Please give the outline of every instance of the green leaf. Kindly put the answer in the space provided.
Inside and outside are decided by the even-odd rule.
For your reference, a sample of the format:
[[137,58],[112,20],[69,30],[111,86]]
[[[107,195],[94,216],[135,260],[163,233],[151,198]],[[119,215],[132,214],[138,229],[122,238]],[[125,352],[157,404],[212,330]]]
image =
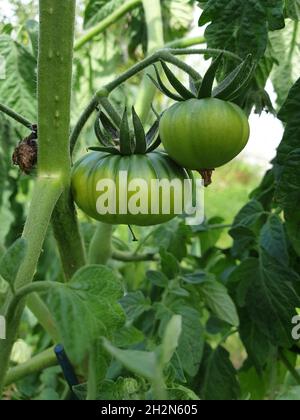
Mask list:
[[299,206],[300,200],[300,189],[299,185],[300,173],[300,150],[299,146],[300,126],[299,120],[300,104],[300,78],[290,91],[289,95],[278,116],[286,125],[284,135],[281,143],[278,149],[277,156],[275,160],[275,168],[276,188],[275,197],[277,204],[281,206],[285,211],[291,211]]
[[121,329],[117,331],[114,335],[113,343],[118,347],[123,348],[129,347],[133,345],[135,345],[144,341],[145,337],[142,331],[139,330],[133,326],[126,326]]
[[196,401],[201,399],[196,395],[194,391],[190,389],[179,384],[173,384],[172,387],[167,389],[168,395],[168,399],[170,400],[183,401]]
[[259,259],[251,258],[244,260],[238,268],[232,273],[232,277],[238,282],[243,285],[243,293],[244,297],[241,301],[246,307],[250,318],[261,332],[264,335],[276,346],[288,347],[292,345],[291,330],[291,320],[296,313],[295,308],[300,306],[300,300],[293,286],[293,282],[299,282],[300,278],[293,270],[283,265],[277,260],[262,250]]
[[191,274],[185,274],[181,277],[183,281],[189,284],[199,285],[205,283],[207,280],[209,276],[209,275],[207,272],[198,270],[198,271],[195,272]]
[[240,57],[244,57],[250,53],[256,58],[261,58],[264,54],[267,46],[269,29],[273,30],[282,29],[284,26],[283,5],[282,0],[276,0],[269,2],[262,0],[250,0],[246,1],[242,0],[217,0],[209,0],[204,3],[204,10],[199,20],[200,27],[210,22],[206,29],[205,34],[209,48],[215,48],[228,49],[237,53]]
[[215,88],[213,92],[213,96],[220,99],[228,100],[230,98],[239,96],[240,89],[244,89],[244,82],[248,80],[249,82],[249,75],[253,74],[253,68],[254,67],[250,66],[252,60],[252,56],[248,55],[246,59],[235,69]]
[[275,349],[271,344],[267,336],[264,335],[258,327],[249,316],[246,308],[239,309],[239,316],[241,320],[239,330],[240,337],[244,345],[248,355],[251,364],[255,366],[257,372],[261,373],[263,369],[269,360]]
[[151,283],[152,284],[159,287],[164,288],[168,287],[169,281],[168,277],[163,273],[159,271],[149,270],[146,274],[147,278]]
[[121,0],[89,0],[85,9],[84,18],[84,28],[87,29],[95,25],[100,22],[107,17],[112,13],[125,2]]
[[169,322],[166,327],[161,347],[160,364],[161,362],[162,367],[166,366],[171,360],[179,344],[180,336],[182,332],[182,317],[179,315],[174,315]]
[[288,17],[296,21],[299,21],[300,19],[300,4],[299,0],[285,0],[285,8],[287,17]]
[[239,319],[237,311],[235,305],[230,296],[225,286],[220,283],[216,281],[207,281],[203,283],[202,282],[200,291],[204,296],[205,301],[207,305],[214,314],[221,320],[226,322],[231,325],[236,327],[239,326]]
[[129,125],[127,109],[125,108],[121,124],[120,131],[120,153],[123,155],[127,156],[132,154],[132,140]]
[[260,246],[265,252],[278,261],[284,265],[289,265],[289,257],[288,248],[284,226],[282,221],[278,215],[272,214],[268,219],[266,223],[263,227],[260,233]]
[[236,372],[230,360],[230,355],[224,348],[220,346],[213,350],[208,345],[205,350],[202,364],[197,379],[199,379],[199,385],[200,397],[205,400],[235,400],[239,399],[240,391],[236,376]]
[[212,95],[213,86],[215,78],[217,72],[223,56],[221,53],[212,63],[205,75],[202,82],[201,87],[199,91],[198,95],[198,99],[211,97]]
[[278,63],[273,68],[271,75],[271,79],[277,95],[277,103],[280,108],[283,105],[287,98],[289,92],[293,85],[298,79],[300,72],[300,54],[298,46],[300,41],[300,33],[298,29],[299,25],[298,21],[294,22],[288,19],[287,18],[285,30],[280,31],[276,31],[270,34],[270,40],[272,51]]
[[142,376],[151,381],[153,381],[156,379],[157,369],[157,360],[156,356],[154,352],[150,352],[133,350],[121,350],[115,347],[108,341],[104,339],[103,345],[107,352],[125,366],[127,369],[136,374]]
[[49,301],[49,306],[55,320],[63,343],[68,354],[75,363],[80,364],[95,341],[102,336],[110,338],[115,330],[119,329],[124,323],[124,314],[121,307],[118,302],[123,295],[123,290],[120,281],[114,272],[110,269],[103,266],[98,266],[88,266],[78,271],[68,284],[62,284],[58,287],[53,288],[50,292]]
[[132,110],[133,126],[134,126],[135,140],[136,145],[135,148],[135,153],[138,154],[145,154],[147,150],[146,134],[142,123],[133,106]]
[[1,101],[33,122],[37,121],[36,90],[36,60],[23,46],[13,40],[8,36],[2,35],[0,38],[0,55],[4,58],[5,62],[6,78],[0,81],[0,93]]
[[202,359],[204,344],[204,329],[203,329],[198,311],[193,308],[186,305],[182,302],[175,301],[170,307],[160,306],[156,317],[162,321],[160,328],[160,330],[165,331],[166,326],[173,315],[181,315],[182,319],[182,332],[180,336],[177,352],[181,365],[185,373],[191,377],[194,377],[197,373]]
[[164,248],[160,248],[160,252],[161,262],[162,271],[169,279],[173,279],[178,275],[180,271],[180,267],[178,262],[176,258],[171,253],[167,252]]
[[298,256],[300,256],[300,214],[296,213],[292,210],[286,210],[284,214],[286,225],[287,234],[292,245],[294,249]]
[[0,274],[6,282],[13,286],[16,279],[17,274],[24,259],[26,254],[27,245],[25,239],[20,238],[12,245],[2,257],[0,261]]
[[195,95],[187,89],[185,87],[177,78],[169,68],[165,62],[161,61],[161,64],[166,75],[168,80],[173,88],[177,91],[177,93],[181,96],[186,100],[190,99],[195,98]]
[[151,303],[150,299],[145,297],[141,291],[137,291],[135,292],[131,292],[126,294],[120,301],[121,304],[127,316],[127,319],[132,322],[136,320],[139,317],[145,312],[149,311],[151,308]]
[[262,223],[265,216],[265,211],[261,203],[254,199],[248,203],[244,206],[235,218],[232,228],[229,233],[233,238],[235,242],[232,251],[234,256],[239,255],[243,255],[245,251],[252,247],[256,245],[258,235],[262,226]]

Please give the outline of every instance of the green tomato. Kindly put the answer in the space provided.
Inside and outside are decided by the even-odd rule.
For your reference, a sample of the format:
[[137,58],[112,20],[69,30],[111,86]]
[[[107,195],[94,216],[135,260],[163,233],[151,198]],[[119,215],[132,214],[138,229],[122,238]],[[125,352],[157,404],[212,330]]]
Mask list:
[[[167,215],[160,203],[156,215],[152,210],[152,205],[154,200],[162,202],[163,190],[154,196],[151,187],[153,180],[180,180],[183,186],[185,179],[190,179],[188,172],[179,166],[168,156],[164,153],[155,151],[147,154],[137,154],[129,156],[115,155],[97,151],[87,154],[74,165],[72,176],[72,190],[76,204],[89,216],[99,221],[110,224],[120,224],[146,226],[161,224],[176,217],[175,194],[170,188],[169,203],[170,209]],[[116,204],[115,208],[108,205],[108,200],[101,204],[109,209],[106,214],[99,212],[99,200],[104,200],[104,195],[108,190],[99,187],[99,182],[104,180],[113,183],[115,187]],[[146,214],[128,212],[124,214],[124,205],[126,209],[133,199],[138,205],[146,204]],[[129,187],[130,183],[137,179],[143,180],[146,188],[142,189]]]
[[232,103],[213,98],[208,98],[199,100],[195,99],[188,100],[184,102],[177,103],[165,112],[160,122],[160,136],[165,149],[170,156],[179,164],[184,167],[192,170],[215,169],[227,163],[237,156],[245,147],[249,139],[250,131],[248,120],[242,109]]

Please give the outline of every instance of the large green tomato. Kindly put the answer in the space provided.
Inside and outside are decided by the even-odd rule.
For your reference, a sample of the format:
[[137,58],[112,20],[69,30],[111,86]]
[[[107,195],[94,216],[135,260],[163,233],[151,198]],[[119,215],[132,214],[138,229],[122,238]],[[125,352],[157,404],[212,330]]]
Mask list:
[[[164,214],[166,212],[160,204],[156,214],[153,213],[151,205],[157,196],[153,197],[153,191],[151,185],[151,180],[179,180],[184,184],[184,179],[190,179],[188,172],[184,169],[180,167],[168,156],[164,153],[155,151],[147,154],[137,154],[129,156],[115,155],[97,151],[87,154],[74,165],[72,176],[72,190],[76,204],[89,216],[99,221],[110,224],[119,224],[147,226],[161,224],[170,220],[176,216],[174,209],[176,209],[174,191],[170,190],[170,199],[169,203],[170,209],[169,214]],[[109,209],[106,214],[99,213],[99,200],[104,199],[104,195],[108,190],[99,184],[99,181],[103,182],[107,180],[116,186],[115,194],[116,200],[116,207],[112,212],[112,207],[107,206],[107,202],[104,203]],[[131,199],[139,202],[136,204],[147,203],[147,214],[124,214],[124,204],[127,208]],[[140,188],[129,190],[130,183],[137,179],[143,180],[146,188],[142,193]],[[159,201],[161,202],[163,190],[159,190]],[[122,198],[122,203],[120,203],[120,193],[123,193]],[[124,200],[124,193],[128,195]],[[142,194],[139,200],[137,195]]]
[[164,113],[160,123],[160,136],[165,149],[170,156],[179,164],[184,167],[192,170],[215,169],[227,163],[237,156],[245,147],[249,139],[250,130],[248,120],[243,111],[236,105],[232,103],[213,98],[205,99],[193,99],[178,103],[174,105]]

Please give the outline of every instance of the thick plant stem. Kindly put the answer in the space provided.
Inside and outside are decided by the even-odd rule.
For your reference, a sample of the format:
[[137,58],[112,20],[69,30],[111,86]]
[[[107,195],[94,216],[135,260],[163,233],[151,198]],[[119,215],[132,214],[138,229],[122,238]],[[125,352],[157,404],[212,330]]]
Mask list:
[[[75,15],[75,0],[40,0],[39,5],[40,21],[38,71],[38,117],[39,139],[38,170],[38,180],[35,187],[30,208],[23,235],[27,243],[27,252],[16,279],[15,286],[16,290],[31,283],[33,278],[54,207],[63,191],[70,184],[70,169],[69,138],[71,88],[72,70],[72,61]],[[0,394],[2,393],[5,377],[8,366],[11,350],[16,337],[25,302],[19,305],[12,318],[7,320],[8,339],[0,341]]]
[[141,0],[128,0],[118,8],[107,17],[100,22],[96,26],[92,27],[89,31],[76,41],[74,46],[75,52],[81,48],[90,41],[96,36],[104,32],[107,28],[113,24],[127,13],[137,7],[141,4]]
[[[160,0],[143,0],[143,5],[145,14],[148,38],[148,55],[163,47],[164,43],[163,25],[161,8],[161,4]],[[136,112],[144,124],[147,120],[151,109],[151,105],[154,99],[156,89],[146,73],[144,74],[142,82],[135,105]],[[155,77],[155,73],[154,69],[150,69],[146,72]]]
[[5,379],[5,386],[11,385],[11,384],[16,382],[31,374],[39,372],[47,368],[57,365],[57,360],[53,348],[51,348],[37,355],[32,358],[27,362],[9,370],[7,375]]
[[52,215],[52,224],[54,235],[56,239],[66,280],[70,280],[76,271],[86,264],[86,260],[85,249],[80,232],[75,212],[74,204],[70,192],[69,188],[66,188],[59,200]]
[[99,223],[93,238],[90,244],[88,258],[89,264],[101,264],[105,265],[111,257],[112,253],[112,240],[113,226],[108,224]]

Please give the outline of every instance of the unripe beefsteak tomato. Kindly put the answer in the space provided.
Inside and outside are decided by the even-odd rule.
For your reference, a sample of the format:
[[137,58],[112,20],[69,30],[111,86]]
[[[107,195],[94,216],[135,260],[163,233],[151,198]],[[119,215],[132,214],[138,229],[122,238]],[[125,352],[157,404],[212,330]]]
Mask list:
[[248,120],[242,109],[233,103],[213,98],[205,99],[192,99],[175,104],[163,114],[160,123],[160,134],[162,142],[166,151],[177,163],[186,168],[192,170],[215,169],[227,163],[237,156],[245,147],[249,139],[250,130]]
[[[187,171],[179,166],[168,156],[164,153],[157,151],[145,154],[135,154],[130,156],[114,155],[107,153],[98,151],[87,154],[77,162],[74,166],[72,174],[72,190],[76,204],[89,216],[99,221],[110,224],[120,224],[146,226],[161,224],[170,220],[177,216],[174,212],[174,195],[171,191],[170,198],[170,214],[163,214],[162,208],[160,207],[158,214],[151,214],[151,180],[171,180],[178,179],[183,182],[190,177]],[[145,181],[147,185],[148,196],[147,198],[149,205],[148,210],[148,214],[121,214],[119,208],[120,187],[120,182],[124,181],[124,173],[127,173],[128,182],[125,189],[133,179],[141,179]],[[116,184],[117,209],[116,214],[100,214],[97,210],[97,201],[101,194],[97,189],[98,182],[102,180],[110,180]],[[134,194],[134,192],[128,192],[126,206]],[[162,197],[162,192],[160,192],[160,201]]]

